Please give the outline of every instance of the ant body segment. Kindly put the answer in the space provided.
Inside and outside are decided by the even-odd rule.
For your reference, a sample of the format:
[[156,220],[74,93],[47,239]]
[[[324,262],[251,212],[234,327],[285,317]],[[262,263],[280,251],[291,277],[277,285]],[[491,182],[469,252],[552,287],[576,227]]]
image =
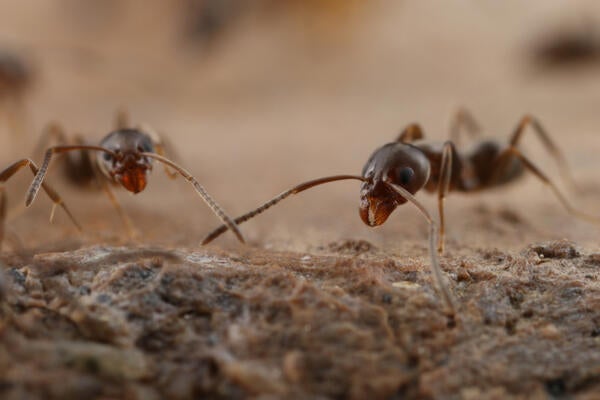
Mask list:
[[120,186],[133,193],[139,193],[146,187],[148,178],[153,166],[153,160],[164,165],[165,171],[169,177],[174,178],[179,174],[191,184],[197,193],[228,228],[232,230],[240,242],[245,242],[242,235],[234,222],[212,198],[200,183],[187,171],[166,157],[164,146],[157,135],[150,128],[128,128],[126,112],[119,112],[116,119],[116,129],[103,138],[98,145],[88,145],[78,135],[70,145],[61,127],[52,123],[44,132],[41,143],[44,147],[47,142],[52,139],[57,140],[59,144],[46,149],[40,169],[29,159],[20,160],[0,173],[0,182],[4,182],[23,166],[29,165],[35,176],[28,190],[25,205],[30,206],[35,199],[41,186],[55,202],[67,210],[58,195],[45,184],[44,180],[53,156],[66,153],[65,164],[65,171],[72,182],[81,185],[95,181],[102,187],[129,231],[130,235],[134,236],[134,229],[129,219],[120,206],[110,187],[110,183]]
[[[460,110],[454,119],[451,128],[451,139],[439,145],[425,141],[423,132],[418,124],[408,125],[395,141],[378,148],[367,161],[360,176],[348,175],[331,176],[303,183],[282,193],[255,209],[235,219],[235,224],[240,224],[263,212],[289,196],[319,185],[335,181],[351,179],[361,181],[359,215],[367,226],[377,226],[384,223],[397,206],[410,201],[430,223],[429,248],[432,270],[447,307],[454,313],[454,309],[451,295],[445,284],[437,256],[438,251],[443,253],[445,228],[444,201],[449,191],[475,192],[503,185],[515,180],[528,171],[550,187],[567,210],[575,216],[593,222],[600,222],[598,218],[580,212],[571,205],[551,180],[517,148],[526,127],[531,127],[548,151],[558,162],[565,179],[573,182],[569,174],[564,157],[537,119],[528,115],[521,119],[507,144],[490,139],[479,140],[471,151],[459,152],[456,147],[463,129],[475,137],[479,132],[478,125],[466,110]],[[437,192],[439,215],[439,236],[437,225],[428,212],[413,196],[421,189],[431,192]],[[228,229],[223,224],[207,235],[202,244],[206,245]]]

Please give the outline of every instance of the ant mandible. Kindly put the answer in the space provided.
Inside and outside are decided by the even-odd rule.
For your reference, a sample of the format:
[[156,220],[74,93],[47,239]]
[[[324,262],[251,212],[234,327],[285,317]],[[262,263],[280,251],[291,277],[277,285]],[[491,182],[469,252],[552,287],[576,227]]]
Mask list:
[[[572,183],[564,157],[537,119],[529,114],[521,119],[507,144],[490,139],[479,140],[470,152],[459,152],[456,148],[462,128],[473,135],[479,134],[479,126],[466,110],[462,109],[456,114],[451,127],[451,139],[441,144],[428,143],[419,124],[410,124],[404,129],[396,140],[375,150],[363,168],[361,176],[341,175],[326,177],[306,182],[282,193],[255,209],[235,219],[235,224],[240,224],[263,212],[289,196],[319,185],[335,181],[352,179],[362,181],[359,212],[362,221],[369,226],[377,226],[383,224],[396,207],[408,201],[415,205],[430,224],[429,247],[432,271],[448,308],[455,313],[451,295],[444,283],[435,247],[436,235],[438,238],[438,252],[443,253],[445,229],[444,201],[449,191],[474,192],[504,185],[522,176],[527,169],[546,185],[550,187],[563,205],[572,215],[597,223],[599,219],[576,210],[562,194],[554,183],[517,148],[525,130],[529,126],[537,134],[548,151],[557,161],[565,178]],[[440,225],[438,235],[436,223],[413,195],[421,189],[437,193]],[[206,245],[228,229],[222,225],[209,234],[202,243]]]
[[[0,182],[4,182],[22,167],[29,165],[35,176],[28,190],[25,205],[30,206],[35,199],[40,187],[44,188],[51,198],[68,212],[59,196],[43,182],[54,154],[69,153],[65,164],[67,173],[71,180],[79,184],[95,180],[102,186],[132,236],[134,231],[131,223],[117,201],[107,181],[120,186],[135,194],[144,190],[154,160],[163,164],[167,175],[173,178],[178,174],[188,181],[209,207],[236,236],[240,242],[244,243],[244,238],[234,222],[213,199],[199,182],[187,171],[166,157],[164,146],[157,134],[148,128],[129,128],[127,114],[121,110],[116,116],[116,129],[103,138],[98,145],[86,145],[81,137],[76,137],[73,144],[69,144],[62,128],[56,124],[51,124],[43,134],[42,143],[50,139],[58,140],[60,144],[46,149],[44,159],[39,169],[31,160],[25,159],[18,161],[0,173]],[[95,157],[90,155],[89,152],[96,152]]]

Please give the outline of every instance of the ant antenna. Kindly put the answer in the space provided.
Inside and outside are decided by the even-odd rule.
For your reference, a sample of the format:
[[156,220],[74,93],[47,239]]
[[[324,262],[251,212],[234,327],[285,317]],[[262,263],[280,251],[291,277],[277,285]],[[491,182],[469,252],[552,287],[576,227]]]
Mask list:
[[233,232],[241,243],[244,243],[245,241],[235,222],[232,220],[208,193],[204,187],[187,171],[167,158],[155,153],[144,152],[140,155],[154,159],[170,167],[176,171],[181,175],[192,185],[198,194],[205,202],[209,207],[221,220],[226,226],[229,229]]
[[[360,176],[350,175],[335,175],[305,182],[281,193],[257,208],[239,217],[235,218],[234,222],[238,225],[260,214],[278,203],[293,194],[296,194],[316,186],[327,183],[336,181],[353,179],[355,180],[366,181],[366,179]],[[228,226],[221,225],[206,236],[201,244],[206,245],[228,230]]]
[[[81,226],[72,214],[69,209],[60,196],[51,186],[44,182],[40,181],[35,192],[37,193],[41,187],[53,202],[53,206],[51,216],[51,220],[52,220],[56,207],[59,206],[63,209],[72,222],[81,233],[82,229]],[[32,160],[26,158],[15,162],[1,172],[0,173],[0,183],[4,183],[22,168],[27,167],[28,166],[34,176],[38,175],[40,171]],[[3,224],[5,219],[6,214],[4,210],[0,214],[0,224]],[[2,188],[2,207],[5,207],[4,188]]]
[[115,156],[115,153],[110,150],[100,146],[82,145],[75,145],[71,146],[57,146],[49,148],[46,152],[42,166],[37,170],[35,172],[35,176],[28,190],[26,200],[26,207],[30,206],[35,199],[40,188],[42,186],[53,155],[76,150],[89,150],[105,152]]
[[[405,189],[390,182],[386,182],[387,185],[413,204],[421,213],[429,223],[429,249],[431,260],[431,268],[440,291],[443,297],[450,314],[455,316],[455,308],[452,296],[445,282],[438,259],[436,247],[437,237],[437,225],[423,205],[411,194]],[[368,180],[362,176],[348,175],[337,175],[309,181],[300,184],[288,190],[281,193],[257,208],[239,217],[235,218],[234,223],[240,224],[260,214],[291,195],[296,194],[316,186],[334,181],[355,179],[364,182]],[[228,226],[222,225],[209,233],[202,242],[202,245],[207,244],[228,230]]]
[[436,245],[437,239],[437,225],[427,210],[413,195],[401,186],[386,181],[386,184],[400,194],[404,198],[409,201],[418,209],[429,224],[429,250],[431,261],[431,269],[435,277],[439,289],[442,294],[447,307],[451,315],[455,315],[455,308],[453,298],[446,284],[445,284],[437,253]]

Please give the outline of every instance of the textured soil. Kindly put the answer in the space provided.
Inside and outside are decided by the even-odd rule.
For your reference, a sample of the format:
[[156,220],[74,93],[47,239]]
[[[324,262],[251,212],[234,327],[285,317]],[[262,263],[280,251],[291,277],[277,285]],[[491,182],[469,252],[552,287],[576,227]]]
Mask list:
[[[229,232],[205,248],[198,243],[218,222],[183,179],[171,181],[156,167],[145,192],[132,197],[119,190],[116,194],[137,228],[138,238],[130,239],[106,197],[92,187],[72,187],[57,164],[48,177],[85,228],[79,234],[59,209],[53,224],[47,222],[50,202],[42,196],[27,210],[21,206],[31,176],[23,172],[5,184],[9,208],[6,237],[0,256],[0,399],[189,399],[193,398],[322,399],[595,399],[600,397],[600,227],[572,218],[548,189],[531,176],[504,188],[474,195],[450,195],[447,201],[448,241],[440,262],[456,300],[457,321],[448,320],[429,269],[426,223],[408,204],[395,211],[385,225],[372,230],[357,217],[358,184],[349,182],[333,183],[296,196],[241,227],[249,243],[241,246]],[[448,138],[448,119],[459,106],[469,107],[487,134],[505,140],[524,113],[536,115],[564,152],[579,187],[575,190],[562,182],[556,165],[530,131],[523,140],[523,149],[579,209],[600,216],[599,135],[600,70],[596,55],[598,38],[579,34],[582,24],[600,22],[600,8],[593,2],[558,2],[500,2],[438,1],[372,2],[370,6],[298,7],[235,13],[234,24],[206,42],[189,36],[179,6],[156,2],[141,9],[135,2],[49,2],[33,7],[0,0],[0,40],[6,50],[20,54],[31,68],[21,132],[0,113],[0,153],[4,165],[23,157],[41,158],[34,150],[43,125],[57,120],[70,132],[97,142],[111,129],[115,109],[127,106],[134,121],[149,123],[167,136],[172,156],[194,174],[229,213],[238,215],[299,182],[327,175],[359,172],[372,150],[393,139],[406,123],[421,122],[428,138],[437,142]],[[569,51],[546,57],[553,39],[573,30],[591,54],[566,63]],[[420,193],[416,196],[433,212],[436,199]]]
[[600,254],[583,254],[566,240],[530,247],[514,254],[480,251],[468,257],[446,257],[443,262],[459,301],[460,316],[456,327],[449,326],[424,265],[418,260],[388,254],[364,242],[346,241],[309,254],[248,249],[234,252],[144,247],[85,247],[76,251],[5,257],[8,299],[2,310],[0,357],[3,398],[91,398],[98,396],[137,398],[326,398],[519,398],[544,398],[572,394],[591,399],[600,392],[600,351],[600,291],[597,284]]

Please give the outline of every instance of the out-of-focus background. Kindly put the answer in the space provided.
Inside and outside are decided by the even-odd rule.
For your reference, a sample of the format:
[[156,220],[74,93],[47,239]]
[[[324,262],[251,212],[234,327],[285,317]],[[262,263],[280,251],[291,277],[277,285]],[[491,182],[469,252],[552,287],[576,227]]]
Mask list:
[[[561,182],[557,167],[530,131],[522,142],[526,153],[557,182],[578,207],[600,215],[600,158],[600,4],[596,1],[491,1],[457,0],[418,1],[182,0],[168,2],[125,0],[59,0],[43,2],[0,1],[0,53],[19,59],[25,68],[18,84],[4,89],[3,110],[20,109],[22,121],[9,121],[4,111],[0,120],[2,166],[22,157],[42,157],[33,153],[43,126],[57,120],[72,134],[81,134],[96,143],[112,129],[115,109],[126,106],[135,122],[148,123],[164,134],[174,146],[176,160],[193,173],[230,214],[237,215],[301,181],[332,174],[359,172],[373,149],[393,139],[406,123],[419,122],[432,141],[446,140],[450,118],[460,105],[469,108],[489,135],[506,140],[521,116],[529,112],[538,117],[565,153],[581,189],[576,194]],[[523,243],[565,237],[596,248],[599,228],[571,218],[547,188],[530,176],[514,185],[487,193],[449,196],[447,203],[449,252],[471,247],[521,248]],[[308,191],[241,227],[250,240],[278,248],[306,249],[343,238],[366,239],[383,247],[425,246],[426,226],[411,206],[399,208],[382,228],[367,228],[358,217],[358,183],[340,182]],[[133,197],[121,190],[117,194],[146,241],[195,245],[218,221],[181,178],[173,183],[157,167],[145,192]],[[6,184],[11,214],[9,225],[24,242],[55,243],[77,235],[60,211],[54,226],[46,224],[50,203],[41,199],[26,213],[20,208],[30,176],[24,172]],[[126,238],[125,231],[102,192],[71,188],[55,167],[49,177],[90,233]],[[434,196],[418,195],[432,211],[436,209]],[[236,245],[228,234],[218,244]]]

